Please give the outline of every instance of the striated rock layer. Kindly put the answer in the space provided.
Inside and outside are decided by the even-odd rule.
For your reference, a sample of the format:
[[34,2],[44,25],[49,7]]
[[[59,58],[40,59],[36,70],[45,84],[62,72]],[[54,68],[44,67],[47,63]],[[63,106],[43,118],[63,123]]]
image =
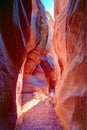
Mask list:
[[54,39],[54,43],[56,52],[58,56],[58,62],[60,66],[61,71],[60,75],[60,79],[58,83],[58,88],[57,86],[56,94],[58,102],[56,107],[56,111],[58,115],[60,118],[61,122],[64,127],[65,130],[86,130],[86,90],[87,92],[86,85],[86,28],[86,1],[80,0],[60,0],[62,1],[55,0],[55,22]]
[[24,0],[19,2],[19,0],[10,0],[12,1],[6,0],[1,0],[0,3],[0,130],[13,130],[16,122],[17,117],[16,104],[16,84],[19,71],[20,68],[23,61],[23,57],[25,54],[27,41],[26,36],[27,29],[28,31],[30,27],[31,11],[31,0],[26,0],[26,4]]

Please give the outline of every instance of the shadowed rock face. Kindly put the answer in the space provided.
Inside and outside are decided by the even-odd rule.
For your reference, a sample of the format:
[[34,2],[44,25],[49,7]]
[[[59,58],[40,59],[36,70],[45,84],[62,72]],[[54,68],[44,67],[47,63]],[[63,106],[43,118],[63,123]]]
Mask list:
[[30,26],[31,10],[31,0],[26,0],[26,4],[24,0],[19,2],[18,0],[2,0],[0,2],[0,130],[13,130],[13,129],[15,125],[17,113],[16,115],[16,84],[19,70],[23,61],[23,57],[25,54],[26,50],[26,46],[27,42],[26,35],[27,29],[28,31]]
[[56,94],[58,99],[58,103],[56,109],[56,111],[60,117],[61,121],[65,128],[65,130],[71,129],[75,130],[76,129],[81,130],[86,129],[86,49],[86,23],[86,1],[78,0],[77,1],[73,0],[63,0],[58,2],[58,0],[55,0],[55,20],[56,18],[55,24],[54,39],[55,49],[59,59],[59,63],[61,71],[61,77],[59,82],[59,86],[57,89]]

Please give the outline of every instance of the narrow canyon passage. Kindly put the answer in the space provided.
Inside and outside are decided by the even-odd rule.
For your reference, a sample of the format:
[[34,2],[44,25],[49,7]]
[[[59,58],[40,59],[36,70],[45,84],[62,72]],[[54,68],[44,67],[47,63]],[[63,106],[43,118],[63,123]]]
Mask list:
[[86,50],[87,46],[86,41],[87,30],[86,25],[87,24],[86,19],[87,15],[86,8],[87,5],[86,0],[0,0],[0,130],[87,130],[87,125],[86,121],[87,117],[87,84],[86,63],[87,57]]
[[[55,87],[57,84],[57,78],[56,74],[58,69],[58,67],[55,63],[57,56],[54,49],[53,44],[53,38],[54,24],[54,20],[48,11],[47,10],[45,15],[44,10],[44,8],[41,3],[38,2],[36,5],[35,0],[32,0],[32,5],[33,13],[36,13],[36,14],[32,14],[31,19],[32,23],[31,24],[31,30],[32,34],[30,38],[29,45],[28,45],[29,47],[31,43],[38,42],[34,40],[37,40],[38,38],[36,34],[37,32],[38,34],[38,29],[40,34],[41,32],[40,41],[41,45],[38,52],[33,55],[33,51],[29,52],[27,55],[28,58],[25,59],[24,68],[21,68],[20,73],[19,72],[20,77],[18,77],[18,81],[17,88],[18,88],[17,92],[20,90],[19,94],[17,98],[18,99],[17,102],[19,106],[20,110],[18,110],[19,112],[19,117],[17,121],[17,125],[15,129],[18,130],[62,130],[62,127],[60,123],[57,115],[55,111],[55,107],[57,103],[57,99],[55,94],[54,92],[52,98],[51,95],[49,93],[49,88],[52,89],[49,87]],[[36,68],[33,73],[31,72],[32,73],[29,72],[30,66],[31,65],[32,67],[32,62],[30,65],[30,61],[29,58],[34,60],[35,63],[38,62],[38,55],[40,59],[40,57],[39,52],[41,48],[43,53],[44,52],[46,48],[47,53],[45,53],[45,56],[42,56],[42,59],[38,64]],[[35,29],[35,16],[37,19],[36,23],[37,22],[41,21],[43,22],[39,24],[39,27]],[[36,12],[39,8],[40,14],[42,19],[38,19],[37,14]],[[45,41],[45,48],[43,48],[44,44]],[[40,4],[40,6],[37,5]],[[56,66],[56,71],[55,69]],[[23,82],[22,80],[23,77]],[[46,18],[45,16],[46,14]],[[46,27],[46,31],[45,29]]]
[[[86,79],[85,68],[85,32],[84,28],[85,24],[85,14],[84,16],[85,8],[85,1],[80,9],[81,0],[77,2],[73,0],[67,1],[69,0],[60,0],[62,1],[55,0],[54,4],[55,20],[51,17],[50,13],[44,9],[44,7],[40,1],[32,0],[32,6],[31,27],[31,34],[28,45],[26,61],[25,62],[23,79],[23,83],[19,97],[21,97],[21,101],[20,104],[21,110],[19,118],[17,122],[16,130],[73,130],[85,130],[86,126],[86,115],[85,117],[86,109],[86,97],[85,93],[87,88],[85,88],[86,84],[85,77]],[[54,97],[50,98],[49,89],[51,89],[56,87]],[[31,49],[34,45],[33,43],[38,43],[37,47],[32,50]],[[76,10],[76,13],[73,13],[74,9]],[[80,99],[79,94],[81,97]],[[36,69],[35,67],[36,64]],[[80,117],[81,114],[81,119]],[[31,44],[31,48],[30,47]]]

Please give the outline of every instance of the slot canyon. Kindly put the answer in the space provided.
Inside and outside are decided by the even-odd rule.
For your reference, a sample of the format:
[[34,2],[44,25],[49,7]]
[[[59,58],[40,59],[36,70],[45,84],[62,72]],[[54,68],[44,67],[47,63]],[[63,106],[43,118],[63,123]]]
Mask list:
[[[43,0],[0,0],[0,130],[87,130],[87,112],[86,114],[87,106],[87,93],[86,70],[87,63],[86,50],[86,29],[86,16],[86,0],[53,0],[54,14],[54,18],[52,15],[45,7]],[[47,0],[48,1],[52,2],[53,1]]]

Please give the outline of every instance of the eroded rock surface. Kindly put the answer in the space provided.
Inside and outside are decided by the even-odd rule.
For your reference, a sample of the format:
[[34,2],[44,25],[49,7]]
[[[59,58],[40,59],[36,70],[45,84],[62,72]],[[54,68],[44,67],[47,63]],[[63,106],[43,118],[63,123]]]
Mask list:
[[[16,86],[19,70],[23,61],[23,56],[25,55],[26,45],[27,44],[26,39],[26,33],[28,28],[28,31],[30,26],[31,8],[31,0],[30,1],[26,0],[26,4],[25,1],[11,0],[13,1],[5,0],[1,0],[0,3],[0,130],[13,130],[16,122],[17,117],[16,104]],[[22,9],[25,8],[24,10]],[[26,15],[23,14],[25,13]]]
[[63,125],[65,126],[65,130],[71,129],[75,130],[81,130],[86,129],[86,90],[87,92],[86,85],[86,39],[86,28],[85,30],[86,24],[86,5],[85,0],[84,1],[80,0],[75,1],[75,0],[69,0],[64,1],[64,0],[61,1],[55,0],[55,20],[56,18],[55,26],[54,37],[54,41],[56,52],[58,56],[58,60],[61,70],[61,75],[56,93],[58,101],[57,108],[56,106],[56,111],[61,120]]

